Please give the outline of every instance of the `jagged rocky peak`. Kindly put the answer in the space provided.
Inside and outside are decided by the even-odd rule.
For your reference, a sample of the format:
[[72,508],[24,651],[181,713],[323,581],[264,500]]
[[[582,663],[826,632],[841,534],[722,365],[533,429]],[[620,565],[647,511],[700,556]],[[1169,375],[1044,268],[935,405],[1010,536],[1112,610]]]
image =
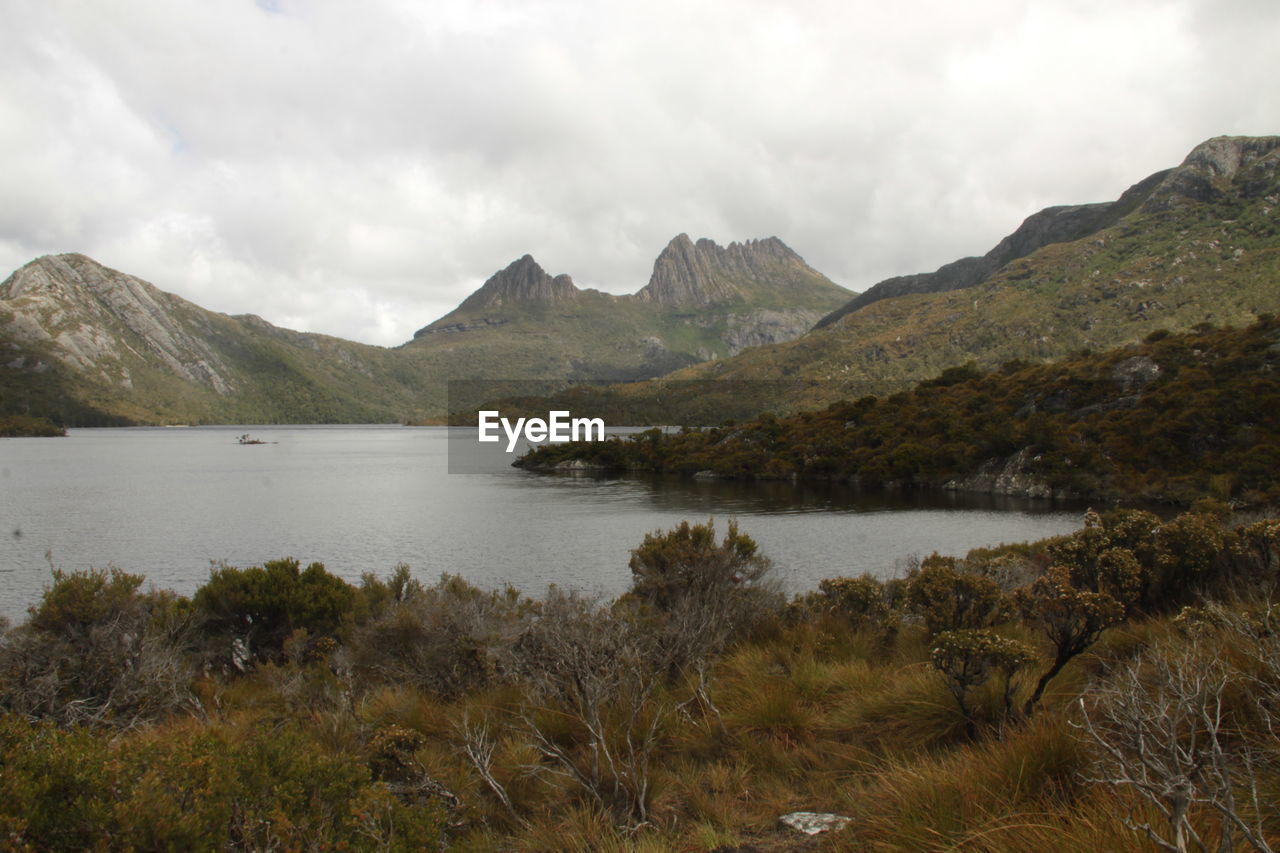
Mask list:
[[504,307],[523,302],[556,302],[574,298],[579,292],[569,275],[549,276],[531,256],[527,254],[489,278],[483,285],[459,306],[460,311]]
[[808,269],[803,259],[776,237],[730,244],[725,248],[708,239],[691,240],[687,234],[682,233],[673,238],[656,260],[649,283],[636,294],[640,300],[669,305],[706,305],[729,301],[742,296],[741,284],[763,284],[776,279],[780,266],[795,266]]

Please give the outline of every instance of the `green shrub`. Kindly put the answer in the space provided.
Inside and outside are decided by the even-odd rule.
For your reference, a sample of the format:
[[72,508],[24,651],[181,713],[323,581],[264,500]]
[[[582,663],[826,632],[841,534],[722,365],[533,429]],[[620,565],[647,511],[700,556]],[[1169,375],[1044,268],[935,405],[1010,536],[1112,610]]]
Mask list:
[[138,590],[145,579],[141,575],[129,574],[115,567],[105,570],[93,569],[68,573],[56,568],[52,571],[53,583],[45,588],[39,603],[29,608],[28,627],[38,631],[55,632],[69,636],[80,636],[93,626],[109,621],[130,608],[138,599]]
[[748,536],[739,532],[736,522],[731,522],[723,540],[716,544],[714,521],[691,525],[685,521],[670,531],[646,534],[642,545],[632,551],[630,566],[633,578],[631,592],[636,598],[661,610],[671,610],[687,599],[705,600],[738,588],[748,588],[758,583],[771,568],[770,562],[758,552],[756,543]]
[[867,621],[879,621],[888,616],[890,610],[886,597],[885,585],[878,579],[868,573],[856,578],[841,577],[821,580],[818,586],[820,591],[825,597],[828,604],[839,612],[848,616],[857,624]]
[[313,563],[301,571],[297,560],[288,558],[266,562],[262,566],[243,569],[227,566],[214,569],[208,581],[197,590],[192,601],[206,636],[218,641],[239,637],[256,657],[263,660],[280,659],[286,639],[296,631],[305,630],[312,639],[336,636],[353,623],[357,614],[357,594],[353,587],[327,571],[322,563]]
[[1156,537],[1157,593],[1161,602],[1167,607],[1184,603],[1198,590],[1218,579],[1230,564],[1232,554],[1240,550],[1240,545],[1234,533],[1222,527],[1220,520],[1216,516],[1191,513],[1185,513],[1161,526]]
[[992,578],[959,572],[954,558],[933,554],[922,562],[920,568],[908,577],[907,599],[910,609],[923,618],[931,634],[936,635],[945,631],[984,628],[1008,618],[1008,606],[998,583]]
[[716,541],[714,521],[691,525],[686,521],[671,530],[646,534],[642,545],[632,551],[630,566],[634,582],[625,600],[657,615],[649,623],[649,629],[662,637],[660,643],[672,672],[718,652],[728,643],[767,623],[781,612],[785,600],[768,576],[773,563],[758,552],[756,543],[732,522],[720,543]]

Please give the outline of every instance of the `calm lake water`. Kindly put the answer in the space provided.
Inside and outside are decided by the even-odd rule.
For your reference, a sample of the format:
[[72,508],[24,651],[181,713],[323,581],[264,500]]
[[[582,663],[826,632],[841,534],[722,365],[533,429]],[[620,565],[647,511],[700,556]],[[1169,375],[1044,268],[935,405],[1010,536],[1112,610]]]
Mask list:
[[[321,563],[351,581],[368,571],[384,574],[403,561],[426,581],[448,571],[487,588],[509,583],[535,594],[551,583],[613,595],[629,585],[628,552],[650,531],[715,516],[720,530],[732,518],[761,545],[792,592],[814,587],[821,578],[869,572],[891,576],[909,555],[964,552],[972,547],[1039,538],[1078,528],[1082,509],[1019,500],[865,494],[827,485],[753,484],[544,476],[512,469],[501,453],[481,473],[449,474],[446,429],[381,426],[293,426],[99,429],[79,429],[60,439],[0,439],[0,613],[16,622],[38,598],[53,565],[66,570],[113,565],[146,576],[152,584],[189,594],[204,581],[216,560],[243,567],[284,556]],[[235,439],[247,430],[267,444],[243,446]]]

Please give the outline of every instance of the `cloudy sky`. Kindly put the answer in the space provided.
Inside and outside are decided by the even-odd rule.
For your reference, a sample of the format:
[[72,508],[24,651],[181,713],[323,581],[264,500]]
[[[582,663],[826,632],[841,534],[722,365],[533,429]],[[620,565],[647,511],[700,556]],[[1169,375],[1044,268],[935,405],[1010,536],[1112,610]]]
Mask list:
[[570,273],[579,285],[630,293],[646,283],[655,256],[677,232],[726,242],[776,235],[838,283],[859,291],[890,275],[929,270],[962,255],[983,253],[1033,211],[1051,204],[1109,200],[1150,172],[1178,163],[1195,144],[1217,134],[1280,134],[1280,89],[1274,81],[1280,7],[1276,0],[790,0],[781,3],[746,0],[470,0],[149,0],[4,0],[0,65],[0,275],[44,253],[79,251],[217,311],[256,313],[280,325],[392,346],[446,312],[495,271],[527,251],[551,273]]

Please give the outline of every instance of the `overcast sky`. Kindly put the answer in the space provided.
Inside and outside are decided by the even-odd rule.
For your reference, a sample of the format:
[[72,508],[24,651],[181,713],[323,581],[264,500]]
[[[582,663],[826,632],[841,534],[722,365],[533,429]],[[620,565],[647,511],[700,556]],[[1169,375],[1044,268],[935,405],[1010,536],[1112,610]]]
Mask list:
[[0,276],[41,254],[77,251],[218,311],[258,314],[279,325],[392,346],[451,309],[496,270],[529,252],[552,274],[569,273],[581,287],[631,293],[646,283],[656,254],[680,231],[722,243],[776,235],[832,279],[853,290],[988,249],[1029,214],[1047,205],[1109,200],[1147,174],[1178,163],[1195,144],[1217,134],[1280,134],[1280,88],[1275,79],[1280,10],[1277,0],[872,0],[760,2],[721,0],[408,2],[401,0],[0,0]]

